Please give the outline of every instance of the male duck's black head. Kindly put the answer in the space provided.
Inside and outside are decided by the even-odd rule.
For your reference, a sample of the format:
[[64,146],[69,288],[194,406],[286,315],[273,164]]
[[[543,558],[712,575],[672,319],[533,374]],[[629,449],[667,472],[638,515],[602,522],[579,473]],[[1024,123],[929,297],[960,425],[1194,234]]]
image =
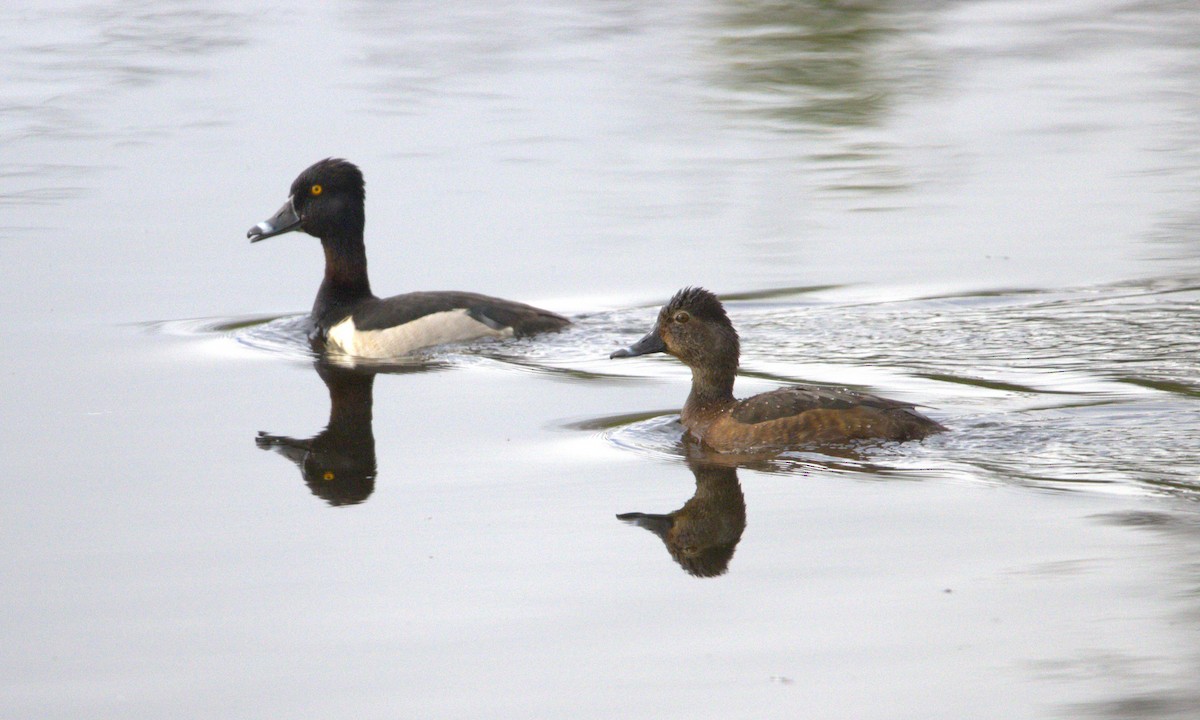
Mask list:
[[731,372],[736,371],[740,349],[738,336],[722,304],[714,294],[702,288],[690,287],[681,290],[661,309],[654,329],[631,347],[613,352],[611,358],[631,357],[659,352],[669,353],[692,368],[727,369]]
[[353,238],[361,240],[365,221],[364,209],[365,185],[361,171],[353,164],[343,159],[329,158],[318,162],[303,171],[292,184],[289,198],[273,217],[252,227],[246,235],[253,242],[299,229],[320,239]]

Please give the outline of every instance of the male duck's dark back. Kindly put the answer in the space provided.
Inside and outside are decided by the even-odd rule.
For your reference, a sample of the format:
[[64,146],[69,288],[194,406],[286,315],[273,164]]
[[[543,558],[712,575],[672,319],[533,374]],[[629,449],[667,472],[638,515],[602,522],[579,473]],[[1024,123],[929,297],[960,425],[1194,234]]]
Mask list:
[[400,356],[431,345],[482,338],[521,336],[561,329],[571,322],[560,315],[521,303],[469,292],[414,292],[381,299],[371,293],[363,235],[365,224],[365,187],[360,169],[347,161],[333,158],[318,162],[301,173],[292,184],[289,199],[272,218],[255,226],[247,233],[252,242],[299,229],[320,239],[325,253],[325,273],[312,310],[312,335],[331,348],[354,356],[381,358]]

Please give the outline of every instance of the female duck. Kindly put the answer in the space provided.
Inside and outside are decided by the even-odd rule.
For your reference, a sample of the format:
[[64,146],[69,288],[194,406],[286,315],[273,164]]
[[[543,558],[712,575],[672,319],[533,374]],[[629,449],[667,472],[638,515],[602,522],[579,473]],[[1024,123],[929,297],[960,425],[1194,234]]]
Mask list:
[[364,181],[361,171],[349,161],[332,158],[320,161],[302,172],[293,183],[287,203],[271,218],[252,227],[246,235],[254,242],[299,229],[320,239],[325,252],[325,274],[312,310],[310,338],[324,342],[327,348],[360,357],[375,358],[397,357],[430,345],[488,337],[523,336],[562,328],[570,323],[565,317],[524,304],[468,292],[416,292],[380,299],[370,291],[364,241]]
[[915,411],[911,405],[845,389],[792,386],[737,401],[732,392],[739,359],[739,338],[718,298],[702,288],[686,288],[678,292],[660,312],[654,329],[631,347],[612,353],[612,359],[664,352],[676,357],[692,369],[692,388],[681,414],[681,422],[690,434],[709,447],[720,452],[762,450],[863,439],[912,440],[946,429]]

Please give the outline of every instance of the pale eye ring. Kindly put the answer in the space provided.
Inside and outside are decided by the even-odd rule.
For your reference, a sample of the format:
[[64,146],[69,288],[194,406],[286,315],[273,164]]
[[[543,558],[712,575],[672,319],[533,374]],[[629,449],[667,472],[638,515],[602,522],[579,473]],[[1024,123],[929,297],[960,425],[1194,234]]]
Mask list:
[[690,314],[685,311],[679,311],[674,315],[673,319],[676,323],[683,324],[690,320]]

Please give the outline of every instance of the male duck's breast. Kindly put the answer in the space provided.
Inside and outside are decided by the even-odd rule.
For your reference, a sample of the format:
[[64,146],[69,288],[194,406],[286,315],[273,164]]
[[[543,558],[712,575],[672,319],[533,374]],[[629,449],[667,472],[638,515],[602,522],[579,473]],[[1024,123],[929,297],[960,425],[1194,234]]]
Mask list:
[[359,330],[351,316],[331,327],[327,333],[327,345],[332,349],[354,356],[368,358],[386,358],[403,356],[421,348],[447,343],[467,341],[482,338],[500,338],[511,337],[513,333],[511,328],[496,329],[471,317],[466,309],[455,309],[429,314],[403,324],[383,329]]

